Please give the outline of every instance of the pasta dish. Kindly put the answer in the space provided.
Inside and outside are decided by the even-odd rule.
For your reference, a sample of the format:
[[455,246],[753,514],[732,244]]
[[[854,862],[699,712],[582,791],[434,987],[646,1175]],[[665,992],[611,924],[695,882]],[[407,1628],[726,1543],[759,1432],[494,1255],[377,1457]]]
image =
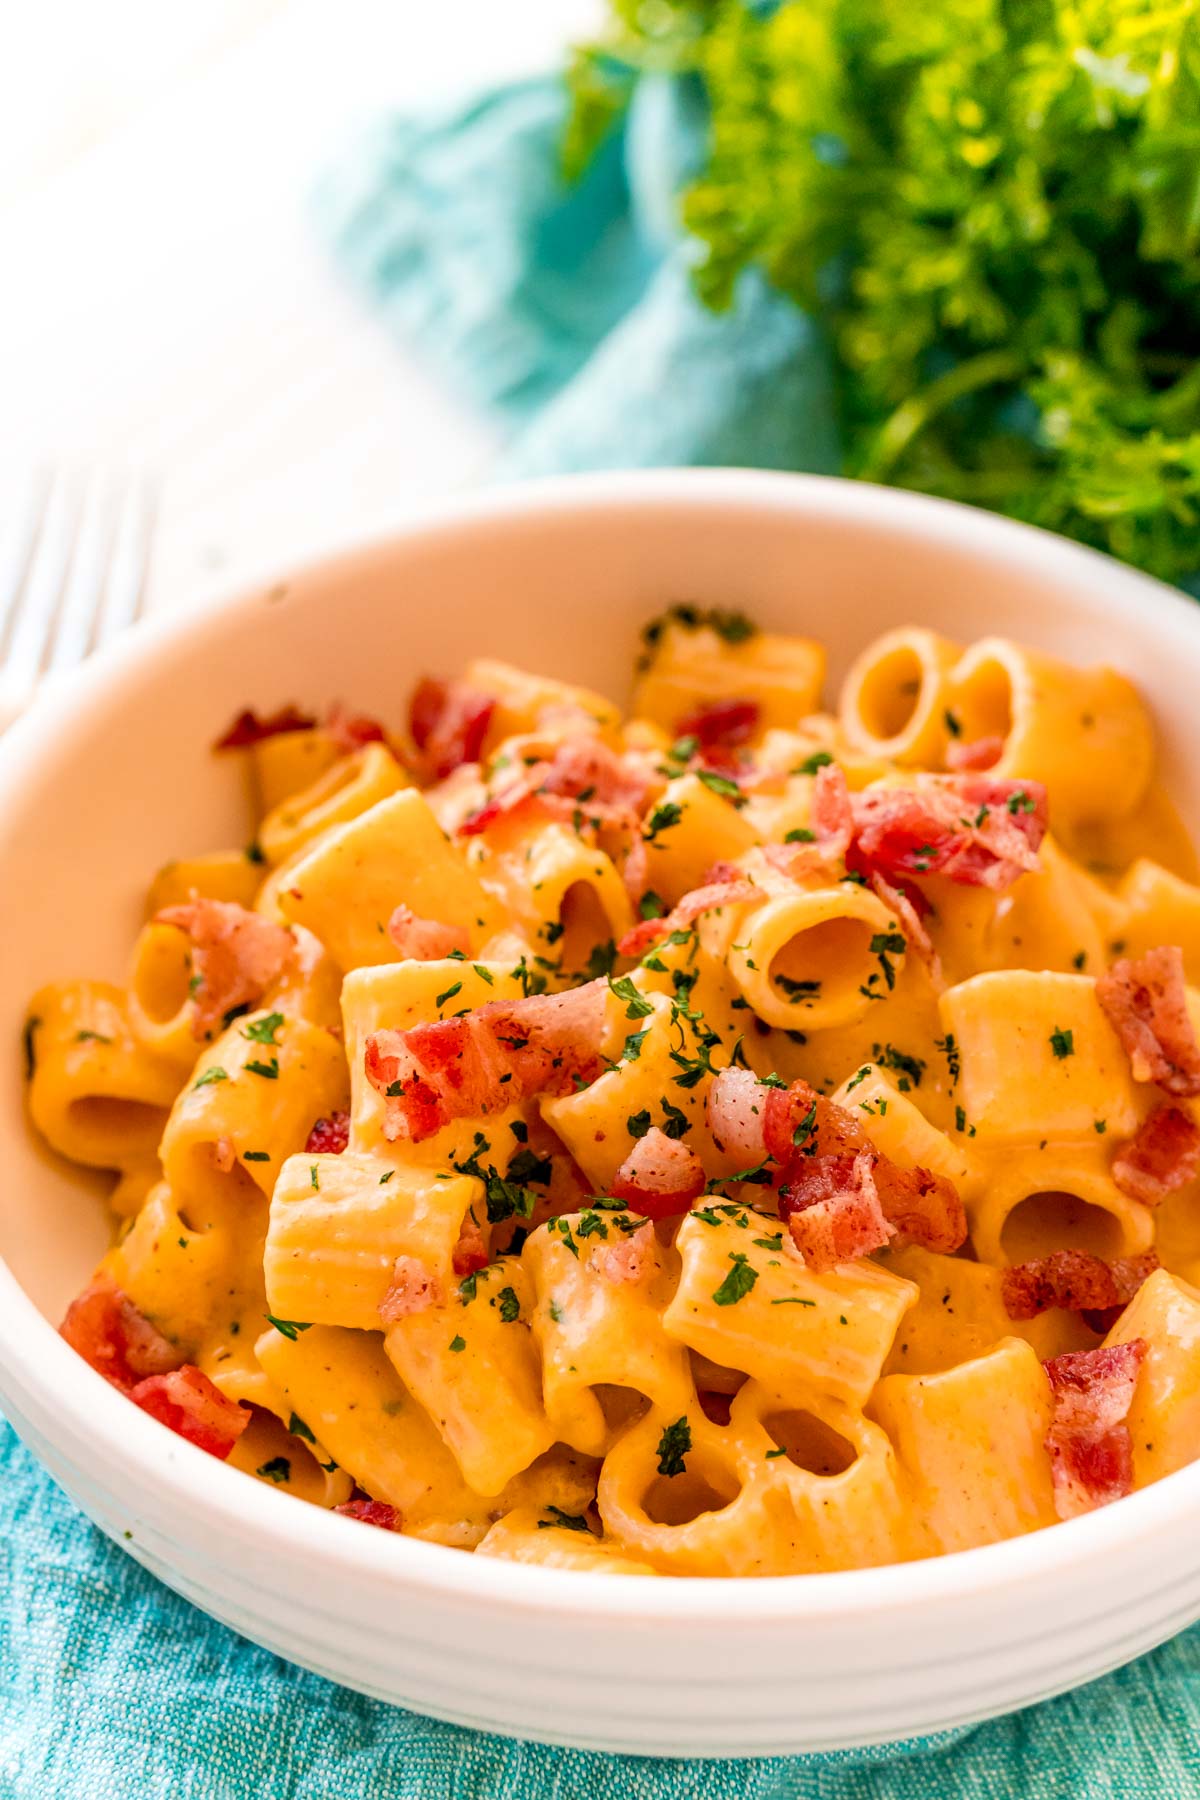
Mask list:
[[67,1343],[146,1414],[260,1482],[378,1528],[517,1561],[641,1575],[766,1576],[879,1565],[950,1552],[1036,1530],[1116,1500],[1200,1455],[1200,990],[1200,888],[1192,845],[1157,780],[1151,720],[1134,686],[1108,667],[1077,669],[998,636],[964,647],[921,628],[897,628],[864,649],[825,713],[821,646],[760,630],[742,615],[677,606],[646,628],[629,717],[601,695],[489,659],[415,686],[403,728],[349,710],[240,712],[213,751],[251,788],[256,824],[247,846],[185,855],[153,877],[125,983],[72,978],[36,994],[25,1027],[32,1124],[63,1158],[113,1174],[114,1243],[61,1324]]

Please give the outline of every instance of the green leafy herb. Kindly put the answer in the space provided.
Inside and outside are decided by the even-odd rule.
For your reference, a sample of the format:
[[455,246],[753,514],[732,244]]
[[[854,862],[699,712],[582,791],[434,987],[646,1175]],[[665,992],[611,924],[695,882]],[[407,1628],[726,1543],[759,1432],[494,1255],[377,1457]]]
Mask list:
[[711,791],[721,797],[729,799],[740,805],[745,804],[745,798],[739,785],[736,781],[715,771],[707,769],[701,769],[696,772],[700,782]]
[[25,1080],[32,1081],[36,1069],[36,1058],[35,1041],[36,1033],[42,1022],[41,1018],[32,1014],[26,1019],[22,1036],[25,1064]]
[[673,801],[665,801],[657,804],[650,814],[646,822],[647,828],[647,841],[652,843],[659,834],[677,825],[682,818],[683,810],[681,805]]
[[284,1015],[280,1012],[274,1011],[262,1018],[247,1025],[241,1034],[246,1038],[261,1044],[274,1046],[276,1042],[276,1034],[284,1022]]
[[870,953],[878,958],[881,970],[889,991],[895,987],[895,971],[890,957],[903,955],[907,947],[906,941],[902,933],[897,930],[889,930],[885,932],[874,934],[869,942]]
[[538,1521],[538,1529],[544,1529],[556,1527],[578,1532],[589,1532],[588,1522],[583,1515],[572,1515],[555,1505],[550,1504],[544,1510],[552,1516]]
[[646,1017],[654,1011],[652,1002],[640,993],[634,985],[631,978],[627,975],[615,980],[610,976],[608,980],[608,986],[613,995],[626,1004],[626,1017],[631,1020]]
[[440,1010],[445,1003],[459,994],[462,990],[462,981],[457,981],[435,998],[435,1006]]
[[460,1334],[456,1334],[448,1346],[451,1353],[461,1353],[466,1347],[466,1341]]
[[268,1064],[257,1060],[248,1061],[245,1065],[246,1070],[265,1079],[278,1080],[279,1072],[278,1058],[274,1057]]
[[685,1416],[664,1427],[658,1445],[658,1474],[670,1478],[684,1473],[686,1468],[686,1456],[693,1446],[690,1426]]
[[265,863],[266,858],[261,846],[256,842],[251,842],[244,847],[243,854],[247,861],[255,865],[261,865]]
[[311,1322],[303,1322],[280,1319],[268,1313],[264,1315],[271,1326],[288,1340],[295,1342],[299,1334],[311,1328]]
[[802,775],[815,776],[819,769],[832,764],[835,759],[828,751],[820,750],[814,752],[800,762],[790,773]]
[[795,827],[786,832],[783,840],[785,844],[796,843],[810,843],[816,841],[816,833],[808,828]]
[[758,1272],[749,1262],[745,1254],[741,1252],[730,1252],[731,1268],[712,1295],[713,1302],[718,1306],[727,1307],[740,1302],[753,1288],[758,1278]]
[[509,1323],[517,1321],[520,1316],[520,1302],[514,1289],[510,1285],[501,1289],[497,1297],[497,1304],[500,1318],[503,1323]]
[[225,1081],[229,1079],[227,1072],[222,1067],[212,1066],[205,1071],[193,1084],[195,1089]]
[[271,1459],[255,1471],[258,1476],[277,1484],[284,1484],[290,1481],[291,1464],[288,1458],[280,1456]]
[[243,1160],[247,1162],[270,1162],[270,1154],[264,1151],[247,1151],[243,1153]]
[[289,1417],[288,1428],[289,1432],[311,1444],[316,1442],[314,1435],[306,1422],[293,1411]]
[[1055,1059],[1065,1059],[1074,1053],[1073,1031],[1056,1028],[1051,1034],[1049,1040]]
[[652,1121],[649,1109],[644,1109],[636,1114],[629,1115],[626,1122],[628,1134],[635,1139],[641,1139],[650,1130]]
[[667,910],[665,903],[659,895],[652,890],[647,890],[641,897],[639,904],[640,917],[644,920],[655,919],[663,916]]

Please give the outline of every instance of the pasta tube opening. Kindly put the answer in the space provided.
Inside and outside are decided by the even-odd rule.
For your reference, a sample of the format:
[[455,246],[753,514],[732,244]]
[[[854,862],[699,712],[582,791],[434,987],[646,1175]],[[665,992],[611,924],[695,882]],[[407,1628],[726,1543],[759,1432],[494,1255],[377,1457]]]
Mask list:
[[819,1477],[833,1477],[843,1473],[853,1465],[859,1455],[856,1446],[821,1418],[803,1408],[770,1413],[762,1419],[763,1426],[791,1464]]
[[932,763],[939,759],[949,732],[945,720],[946,673],[959,654],[957,646],[928,631],[905,628],[884,635],[869,647],[853,665],[843,687],[839,709],[841,726],[849,742],[860,751],[909,763]]
[[881,901],[862,888],[846,884],[771,900],[745,915],[738,940],[729,945],[726,965],[745,998],[761,1019],[783,1029],[822,1029],[852,1024],[864,1016],[875,998],[889,991],[904,960],[905,942],[898,925]]

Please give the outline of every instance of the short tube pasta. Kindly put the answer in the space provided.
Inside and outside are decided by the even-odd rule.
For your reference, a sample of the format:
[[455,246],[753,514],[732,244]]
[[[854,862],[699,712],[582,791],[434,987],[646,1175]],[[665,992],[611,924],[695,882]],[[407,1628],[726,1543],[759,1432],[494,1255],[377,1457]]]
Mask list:
[[584,1574],[763,1579],[883,1565],[986,1545],[1109,1503],[1200,1456],[1200,989],[1200,899],[1194,854],[1155,778],[1152,728],[1142,698],[1113,670],[1075,668],[998,635],[967,648],[905,623],[861,649],[833,712],[822,711],[822,646],[683,604],[646,627],[632,717],[592,690],[483,656],[416,681],[407,720],[379,721],[311,696],[239,711],[219,753],[257,801],[236,849],[184,854],[156,874],[123,982],[62,979],[33,995],[24,1039],[29,1122],[55,1152],[110,1177],[115,1238],[61,1328],[99,1377],[175,1422],[181,1476],[204,1451],[281,1493],[372,1526],[472,1553]]

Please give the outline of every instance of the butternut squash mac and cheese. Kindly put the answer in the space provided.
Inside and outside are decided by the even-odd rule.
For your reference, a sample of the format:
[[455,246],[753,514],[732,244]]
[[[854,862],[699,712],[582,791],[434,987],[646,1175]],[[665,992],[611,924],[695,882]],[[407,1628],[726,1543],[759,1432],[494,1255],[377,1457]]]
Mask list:
[[1024,1534],[1114,1500],[1200,1454],[1200,991],[1200,901],[1195,854],[1155,779],[1152,725],[1133,686],[1110,668],[1075,669],[1000,637],[965,648],[924,629],[897,629],[866,648],[825,714],[821,646],[760,631],[741,616],[678,607],[647,629],[630,719],[604,697],[490,660],[417,686],[404,731],[346,711],[241,713],[215,749],[251,776],[259,823],[249,847],[184,857],[154,877],[126,984],[70,979],[35,995],[27,1026],[30,1114],[48,1144],[75,1163],[115,1172],[116,1241],[61,1325],[66,1340],[133,1403],[204,1450],[294,1495],[377,1527],[517,1561],[649,1575],[762,1576],[888,1564]]

